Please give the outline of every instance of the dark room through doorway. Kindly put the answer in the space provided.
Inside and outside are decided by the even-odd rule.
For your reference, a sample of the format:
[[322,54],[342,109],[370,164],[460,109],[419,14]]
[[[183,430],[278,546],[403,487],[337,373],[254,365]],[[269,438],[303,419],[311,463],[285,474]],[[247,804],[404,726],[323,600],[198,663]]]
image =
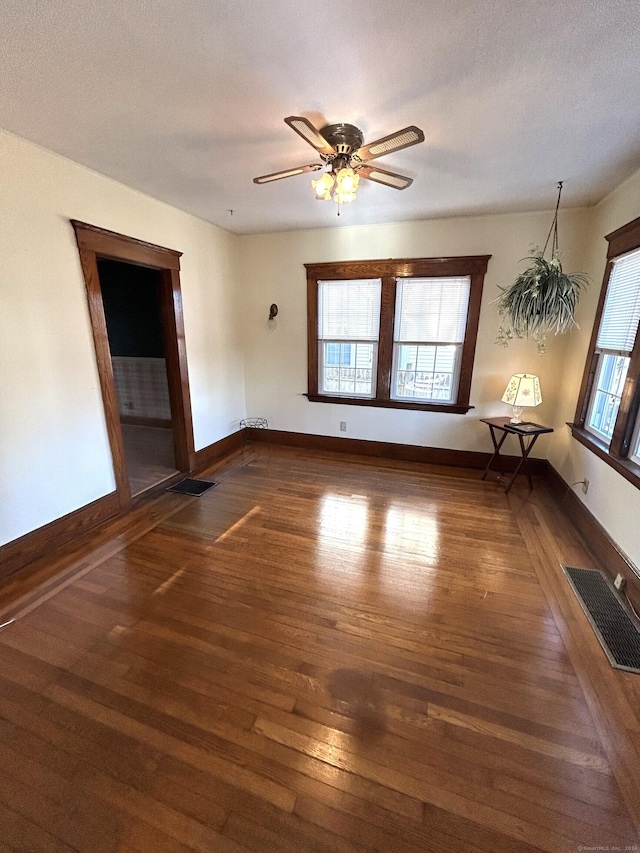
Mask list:
[[108,338],[127,473],[132,496],[137,495],[177,473],[170,397],[165,354],[160,293],[163,273],[159,270],[110,259],[98,259],[98,271]]

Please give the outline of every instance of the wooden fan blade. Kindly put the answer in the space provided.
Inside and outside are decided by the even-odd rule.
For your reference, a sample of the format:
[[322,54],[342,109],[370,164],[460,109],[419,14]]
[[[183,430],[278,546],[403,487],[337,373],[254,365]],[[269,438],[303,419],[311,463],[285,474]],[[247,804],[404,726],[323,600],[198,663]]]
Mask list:
[[317,171],[323,168],[322,164],[311,164],[302,166],[254,178],[253,182],[257,184],[263,184],[274,181],[309,172]]
[[332,155],[336,153],[334,149],[324,138],[320,133],[306,118],[297,116],[290,116],[283,119],[287,124],[307,142],[320,153],[327,155]]
[[423,142],[425,138],[422,130],[415,126],[408,126],[408,127],[366,145],[355,152],[355,156],[364,161],[367,161],[414,145]]
[[413,183],[413,179],[403,175],[374,167],[366,165],[358,168],[357,173],[361,178],[376,182],[395,189],[402,190],[407,188]]

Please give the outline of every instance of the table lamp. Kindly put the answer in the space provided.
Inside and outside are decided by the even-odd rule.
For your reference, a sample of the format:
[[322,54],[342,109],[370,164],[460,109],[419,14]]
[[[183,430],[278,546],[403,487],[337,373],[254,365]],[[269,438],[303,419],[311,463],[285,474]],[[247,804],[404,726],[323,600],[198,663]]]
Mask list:
[[522,422],[521,417],[523,407],[534,407],[540,404],[542,401],[539,379],[537,376],[528,374],[515,374],[510,379],[501,401],[513,405],[513,415],[510,422],[514,424],[518,424]]

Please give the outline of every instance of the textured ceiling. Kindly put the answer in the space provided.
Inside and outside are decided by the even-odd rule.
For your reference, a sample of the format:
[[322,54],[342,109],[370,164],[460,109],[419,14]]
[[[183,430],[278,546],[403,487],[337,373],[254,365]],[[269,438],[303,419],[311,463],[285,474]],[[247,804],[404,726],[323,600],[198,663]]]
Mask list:
[[[464,214],[548,209],[554,205],[556,180],[566,180],[563,206],[593,204],[640,165],[640,5],[634,0],[539,0],[535,3],[522,0],[326,0],[322,4],[303,0],[37,0],[8,1],[0,6],[0,127],[182,209],[238,233],[418,219]],[[426,143],[377,160],[379,166],[415,177],[414,184],[403,193],[363,181],[356,201],[337,219],[334,203],[314,201],[308,174],[258,187],[252,177],[317,160],[312,148],[283,123],[284,115],[303,114],[316,123],[350,122],[362,128],[367,142],[413,123],[425,130]]]

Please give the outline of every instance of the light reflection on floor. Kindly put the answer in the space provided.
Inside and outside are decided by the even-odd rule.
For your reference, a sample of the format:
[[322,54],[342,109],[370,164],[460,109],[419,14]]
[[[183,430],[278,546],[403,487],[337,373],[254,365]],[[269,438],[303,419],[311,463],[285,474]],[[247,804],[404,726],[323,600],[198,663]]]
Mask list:
[[216,544],[231,536],[241,528],[251,517],[260,512],[261,507],[257,504],[237,521],[231,525],[214,540],[214,544]]
[[184,575],[186,569],[182,568],[178,570],[156,588],[152,593],[152,595],[165,595],[172,585]]
[[384,536],[385,552],[395,554],[408,552],[418,557],[427,565],[431,566],[435,565],[439,557],[439,538],[437,514],[437,508],[433,505],[429,505],[419,510],[410,509],[406,504],[397,504],[392,502],[387,509],[385,520],[385,532]]
[[328,493],[322,497],[320,510],[319,539],[322,545],[331,550],[364,553],[368,530],[368,498],[363,496],[349,496]]
[[[360,575],[368,590],[364,594],[373,600],[383,598],[387,602],[396,601],[401,605],[426,611],[436,580],[435,568],[439,558],[439,540],[437,508],[430,504],[421,509],[410,508],[405,502],[390,503],[384,511],[383,551],[370,546],[371,535],[379,543],[379,534],[373,535],[369,529],[375,515],[366,496],[329,493],[321,497],[318,532],[318,549],[316,565],[319,572],[319,580],[335,583],[341,575]],[[407,555],[414,558],[407,562]]]

